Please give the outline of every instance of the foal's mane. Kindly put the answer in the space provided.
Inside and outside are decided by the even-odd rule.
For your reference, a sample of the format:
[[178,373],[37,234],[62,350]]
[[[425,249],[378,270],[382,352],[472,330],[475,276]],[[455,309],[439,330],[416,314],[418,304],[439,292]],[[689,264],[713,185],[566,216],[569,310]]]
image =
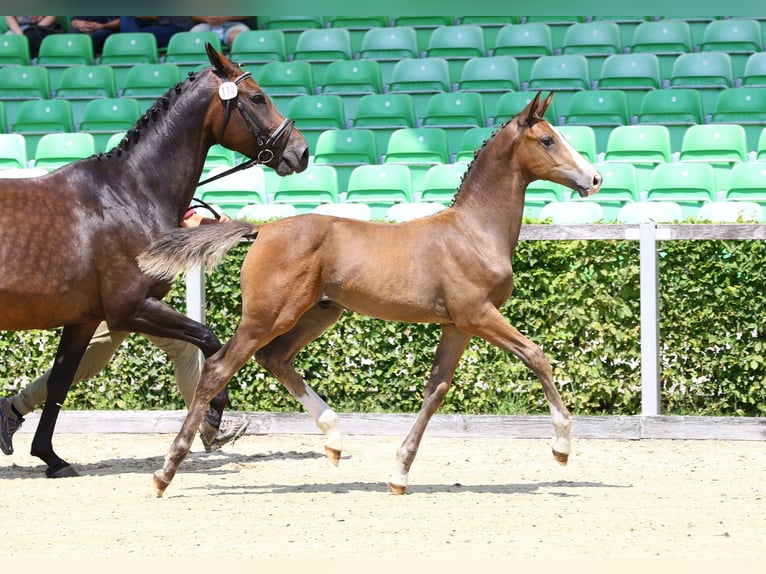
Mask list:
[[151,121],[156,121],[160,113],[168,110],[170,106],[172,97],[180,95],[185,84],[194,82],[201,73],[205,72],[205,70],[198,72],[190,71],[185,79],[171,87],[152,104],[137,121],[133,128],[129,129],[124,138],[113,148],[105,152],[101,152],[93,156],[100,160],[104,158],[111,159],[121,157],[124,152],[126,154],[131,144],[135,144],[139,141],[142,129],[146,128]]
[[466,178],[473,167],[476,161],[487,146],[491,140],[493,140],[497,134],[507,126],[514,118],[511,118],[495,130],[482,144],[474,153],[473,157],[466,170],[461,177],[460,184],[452,200],[451,204],[453,206],[463,188],[463,184]]

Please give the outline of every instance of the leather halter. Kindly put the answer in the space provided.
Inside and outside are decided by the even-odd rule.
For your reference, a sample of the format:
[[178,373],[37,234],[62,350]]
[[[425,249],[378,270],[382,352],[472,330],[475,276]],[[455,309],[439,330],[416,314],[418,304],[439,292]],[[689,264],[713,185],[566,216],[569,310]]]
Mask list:
[[276,155],[274,149],[277,142],[287,133],[281,149],[278,153],[282,154],[286,147],[295,124],[294,120],[287,118],[264,140],[254,122],[238,98],[238,92],[236,85],[252,76],[252,72],[244,72],[232,82],[227,82],[225,77],[221,78],[225,81],[219,88],[219,95],[226,103],[224,119],[216,141],[220,143],[230,118],[231,112],[231,102],[234,101],[249,131],[257,141],[260,149],[256,158],[250,159],[226,171],[198,183],[198,187],[226,176],[230,174],[250,167],[256,164],[266,164],[274,159]]

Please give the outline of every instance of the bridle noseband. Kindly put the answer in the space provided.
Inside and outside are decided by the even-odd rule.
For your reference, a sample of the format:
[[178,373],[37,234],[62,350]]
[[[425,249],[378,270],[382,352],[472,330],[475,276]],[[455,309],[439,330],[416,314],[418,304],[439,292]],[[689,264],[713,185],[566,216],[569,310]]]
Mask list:
[[231,102],[234,101],[249,131],[257,141],[260,149],[256,158],[250,159],[226,171],[198,183],[198,186],[217,180],[230,174],[250,167],[256,164],[269,164],[276,156],[275,149],[276,143],[286,135],[281,148],[278,153],[283,154],[291,135],[295,122],[287,117],[265,140],[257,126],[242,104],[238,97],[238,84],[252,76],[252,72],[244,72],[231,83],[222,76],[223,83],[219,87],[219,96],[226,104],[224,118],[217,139],[217,144],[221,142],[231,114]]

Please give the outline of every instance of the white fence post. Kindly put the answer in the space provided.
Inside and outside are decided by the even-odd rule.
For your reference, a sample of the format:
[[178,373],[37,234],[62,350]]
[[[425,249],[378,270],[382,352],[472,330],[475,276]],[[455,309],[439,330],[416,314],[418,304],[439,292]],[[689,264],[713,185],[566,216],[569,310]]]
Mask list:
[[659,326],[659,284],[656,225],[652,223],[639,225],[640,263],[640,323],[641,361],[642,415],[649,416],[659,415],[660,409]]
[[[205,275],[204,268],[200,265],[196,265],[188,270],[186,274],[186,315],[202,324],[206,324],[205,282]],[[205,359],[201,352],[199,354],[200,366]]]

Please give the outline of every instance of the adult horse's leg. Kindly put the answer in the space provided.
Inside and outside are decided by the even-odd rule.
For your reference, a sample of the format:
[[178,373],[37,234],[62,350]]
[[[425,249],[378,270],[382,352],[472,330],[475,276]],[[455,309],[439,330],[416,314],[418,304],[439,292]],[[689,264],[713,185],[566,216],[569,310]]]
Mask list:
[[338,465],[342,449],[342,435],[340,431],[338,416],[295,370],[294,360],[300,350],[318,337],[331,326],[337,322],[343,312],[343,308],[330,304],[319,303],[305,313],[291,330],[279,336],[257,351],[255,357],[258,363],[276,377],[304,407],[310,413],[318,427],[322,430],[326,437],[325,448],[326,455],[333,464]]
[[58,415],[74,378],[75,373],[83,355],[99,323],[98,321],[88,324],[67,326],[63,329],[54,363],[47,385],[48,392],[46,401],[31,446],[31,454],[41,459],[47,464],[46,475],[51,478],[78,476],[77,472],[65,461],[56,455],[52,446],[52,438]]
[[[201,350],[205,358],[210,357],[221,348],[221,344],[210,328],[178,312],[156,298],[149,298],[144,300],[136,311],[131,317],[121,320],[110,326],[122,330],[182,340],[193,344]],[[224,410],[228,404],[228,392],[225,386],[210,402],[209,408],[204,420],[215,429],[219,428]]]
[[475,312],[469,325],[461,325],[461,329],[484,339],[502,349],[512,353],[534,372],[542,384],[545,396],[549,406],[556,437],[552,449],[554,458],[564,466],[567,462],[571,447],[571,417],[553,381],[551,365],[540,347],[522,335],[516,328],[511,325],[495,307],[489,306],[483,311]]
[[453,325],[445,323],[442,327],[442,335],[435,356],[429,379],[425,388],[423,404],[412,427],[397,453],[395,470],[389,481],[389,489],[396,494],[404,494],[406,490],[408,474],[415,457],[427,425],[433,415],[438,409],[445,397],[460,359],[472,335],[461,332]]

